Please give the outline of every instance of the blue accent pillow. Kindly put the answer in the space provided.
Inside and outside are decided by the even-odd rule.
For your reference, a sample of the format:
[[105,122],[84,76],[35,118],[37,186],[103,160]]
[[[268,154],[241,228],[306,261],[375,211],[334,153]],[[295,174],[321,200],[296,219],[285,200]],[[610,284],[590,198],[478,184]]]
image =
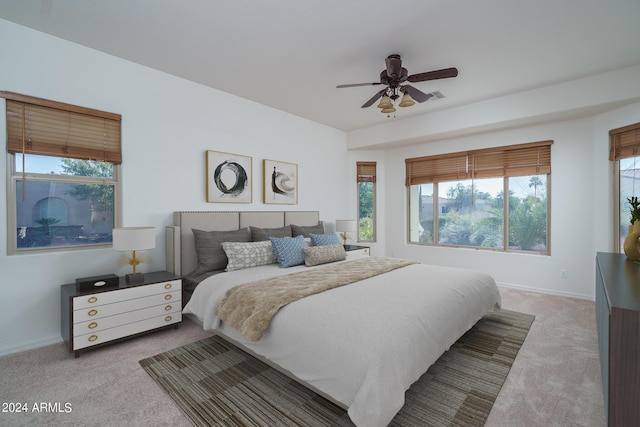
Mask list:
[[307,247],[307,243],[302,235],[295,237],[285,237],[283,238],[269,237],[274,253],[281,268],[284,268],[302,264],[305,262],[303,249]]
[[342,243],[339,238],[335,233],[325,234],[316,234],[310,233],[309,236],[311,239],[311,246],[322,246],[338,244]]

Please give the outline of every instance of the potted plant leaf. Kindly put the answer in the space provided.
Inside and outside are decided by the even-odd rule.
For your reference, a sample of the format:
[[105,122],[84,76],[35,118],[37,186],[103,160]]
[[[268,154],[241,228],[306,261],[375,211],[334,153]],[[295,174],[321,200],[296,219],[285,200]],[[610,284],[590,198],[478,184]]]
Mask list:
[[637,261],[640,260],[640,249],[638,240],[640,237],[640,200],[635,196],[626,199],[630,205],[630,210],[631,216],[629,230],[623,244],[624,253],[629,259]]

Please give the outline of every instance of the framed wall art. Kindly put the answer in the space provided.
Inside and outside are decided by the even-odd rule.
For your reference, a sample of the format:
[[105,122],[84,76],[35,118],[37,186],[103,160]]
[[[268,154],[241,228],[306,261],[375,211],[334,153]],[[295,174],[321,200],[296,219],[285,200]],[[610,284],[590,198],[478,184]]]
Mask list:
[[206,198],[207,202],[218,203],[252,203],[252,157],[210,150],[206,150]]
[[263,181],[264,185],[263,190],[263,202],[266,204],[297,204],[298,200],[298,168],[297,164],[265,159],[263,162]]

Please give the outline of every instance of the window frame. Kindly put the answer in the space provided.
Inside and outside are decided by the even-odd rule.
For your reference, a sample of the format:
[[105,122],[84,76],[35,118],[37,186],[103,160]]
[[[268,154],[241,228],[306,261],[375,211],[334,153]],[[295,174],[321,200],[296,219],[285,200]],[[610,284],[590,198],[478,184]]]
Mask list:
[[619,233],[622,228],[620,207],[621,203],[621,188],[620,183],[621,175],[620,160],[628,158],[640,157],[640,122],[615,129],[609,130],[609,160],[614,163],[613,198],[614,231],[613,236],[614,251],[617,253],[622,253],[622,244],[624,237]]
[[[118,227],[121,222],[121,208],[122,186],[120,174],[120,165],[122,161],[121,142],[121,116],[117,114],[0,90],[0,98],[5,98],[6,152],[7,202],[7,254],[12,255],[39,252],[53,252],[87,248],[111,246],[111,242],[56,246],[44,246],[32,248],[18,248],[17,233],[18,200],[17,187],[19,180],[23,182],[23,191],[28,182],[47,182],[67,184],[96,184],[113,186],[113,226]],[[113,164],[113,178],[108,178],[58,174],[51,174],[22,170],[18,172],[16,165],[17,154],[26,155],[36,155],[59,159],[88,160]]]
[[71,175],[48,174],[28,172],[17,172],[15,154],[7,152],[7,216],[8,220],[7,249],[8,255],[14,255],[45,252],[53,252],[92,248],[110,247],[112,242],[71,245],[38,247],[34,248],[18,248],[17,241],[17,204],[19,195],[16,191],[18,181],[23,180],[28,186],[28,182],[51,182],[67,184],[90,184],[113,185],[114,189],[113,213],[114,227],[121,226],[121,198],[122,190],[119,164],[113,164],[113,178],[101,178]]
[[[376,183],[377,179],[377,162],[373,161],[358,161],[356,164],[356,172],[357,216],[357,243],[375,243],[377,240],[377,213],[376,209],[377,199],[377,187]],[[370,240],[360,239],[360,184],[363,182],[372,182],[372,218],[373,238]],[[370,173],[372,167],[374,173]]]
[[[550,148],[554,141],[541,141],[539,142],[460,152],[406,159],[406,196],[407,216],[406,243],[412,245],[471,249],[550,256],[551,252],[551,157]],[[449,244],[439,244],[439,231],[437,226],[440,213],[438,186],[440,182],[472,181],[485,178],[499,178],[503,179],[503,195],[505,199],[503,205],[503,248],[494,248]],[[534,176],[536,175],[546,175],[546,251],[538,251],[515,249],[509,249],[509,178],[520,176]],[[432,243],[412,240],[412,213],[415,201],[412,200],[412,187],[422,184],[433,184],[433,218]],[[506,152],[518,154],[517,149],[529,150],[537,147],[548,151],[539,156],[536,165],[535,155],[533,163],[521,164],[519,160],[514,165],[511,160],[507,160],[501,175],[495,165],[500,163],[500,156]],[[491,159],[491,168],[476,168],[476,157],[483,157]],[[444,160],[444,169],[437,166],[420,164],[422,160]],[[418,177],[412,174],[411,167],[418,166]]]

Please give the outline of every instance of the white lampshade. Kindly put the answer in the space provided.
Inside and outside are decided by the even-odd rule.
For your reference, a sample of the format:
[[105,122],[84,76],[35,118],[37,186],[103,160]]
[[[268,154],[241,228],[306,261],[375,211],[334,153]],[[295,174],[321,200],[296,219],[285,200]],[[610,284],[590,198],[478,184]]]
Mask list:
[[125,251],[146,250],[155,248],[156,240],[155,227],[123,227],[121,228],[114,228],[112,231],[112,238],[113,250],[120,251]]
[[357,231],[357,224],[356,220],[336,220],[336,231],[339,232],[353,232]]
[[136,251],[141,250],[146,250],[155,248],[156,235],[155,234],[155,227],[123,227],[112,229],[112,240],[113,250],[120,251],[132,251],[131,257],[126,257],[126,262],[133,267],[133,273],[125,275],[127,284],[139,284],[144,283],[144,274],[135,272],[137,265],[146,261],[136,256]]

